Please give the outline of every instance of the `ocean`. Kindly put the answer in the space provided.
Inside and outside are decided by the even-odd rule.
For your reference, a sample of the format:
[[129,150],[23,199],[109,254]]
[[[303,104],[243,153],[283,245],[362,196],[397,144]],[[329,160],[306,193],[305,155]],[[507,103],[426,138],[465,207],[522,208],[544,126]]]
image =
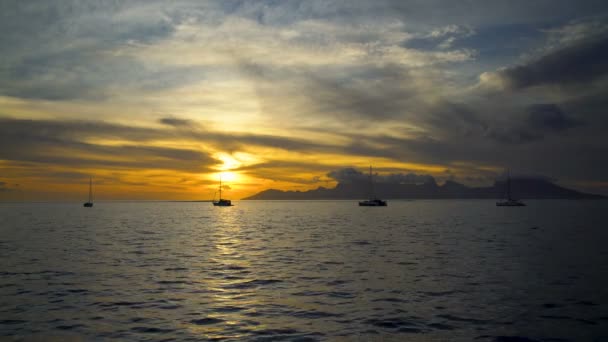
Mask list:
[[158,341],[503,341],[608,341],[608,201],[529,200],[526,207],[496,207],[492,200],[393,200],[388,207],[358,207],[356,201],[236,201],[233,207],[216,207],[204,202],[99,202],[91,209],[83,208],[81,203],[0,203],[0,340],[69,341],[135,340]]

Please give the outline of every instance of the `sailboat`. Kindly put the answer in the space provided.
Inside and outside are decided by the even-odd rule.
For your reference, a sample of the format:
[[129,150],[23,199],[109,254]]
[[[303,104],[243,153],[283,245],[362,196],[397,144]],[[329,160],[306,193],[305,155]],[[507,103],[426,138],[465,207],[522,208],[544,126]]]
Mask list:
[[214,200],[212,203],[213,203],[213,206],[233,206],[231,202],[231,200],[223,199],[222,198],[222,182],[221,173],[220,176],[219,195],[219,200],[217,201]]
[[370,183],[370,199],[368,200],[361,201],[359,202],[359,206],[387,206],[387,202],[383,200],[379,199],[374,195],[372,170],[372,166],[370,165],[369,181]]
[[85,207],[93,207],[92,196],[92,177],[90,179],[89,186],[89,190],[88,201],[82,205]]
[[496,206],[526,206],[526,204],[519,200],[511,198],[511,188],[510,173],[511,172],[507,171],[506,198],[507,199],[496,202]]

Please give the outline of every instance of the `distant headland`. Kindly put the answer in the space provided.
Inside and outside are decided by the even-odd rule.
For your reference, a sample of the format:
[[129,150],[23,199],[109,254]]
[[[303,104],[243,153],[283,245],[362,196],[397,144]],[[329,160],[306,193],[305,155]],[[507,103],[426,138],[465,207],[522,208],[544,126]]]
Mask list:
[[[484,187],[471,187],[449,180],[439,186],[432,177],[420,184],[396,183],[379,183],[374,185],[375,192],[380,198],[391,199],[494,199],[502,197],[505,191],[505,181],[496,181],[492,186]],[[320,200],[343,199],[359,199],[367,197],[369,184],[364,181],[355,181],[346,183],[340,183],[334,188],[320,187],[316,189],[307,191],[284,191],[273,189],[266,190],[244,199],[245,200]],[[514,198],[531,199],[605,199],[605,196],[580,192],[562,187],[548,180],[531,178],[513,178],[511,182],[511,191]]]

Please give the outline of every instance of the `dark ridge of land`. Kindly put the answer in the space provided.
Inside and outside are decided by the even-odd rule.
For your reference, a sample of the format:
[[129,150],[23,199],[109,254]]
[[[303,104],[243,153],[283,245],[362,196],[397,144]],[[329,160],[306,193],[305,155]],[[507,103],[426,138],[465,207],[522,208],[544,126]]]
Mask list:
[[[505,181],[497,181],[490,187],[471,187],[452,181],[446,181],[443,185],[439,185],[432,179],[424,184],[379,183],[374,185],[374,192],[377,197],[385,199],[494,199],[504,197],[506,186]],[[318,200],[341,199],[360,199],[369,197],[369,182],[354,182],[352,183],[340,183],[334,188],[320,187],[316,189],[307,191],[285,191],[273,189],[268,189],[243,200]],[[511,180],[511,193],[513,198],[526,199],[605,199],[605,196],[580,192],[575,190],[565,188],[547,180],[522,178]]]

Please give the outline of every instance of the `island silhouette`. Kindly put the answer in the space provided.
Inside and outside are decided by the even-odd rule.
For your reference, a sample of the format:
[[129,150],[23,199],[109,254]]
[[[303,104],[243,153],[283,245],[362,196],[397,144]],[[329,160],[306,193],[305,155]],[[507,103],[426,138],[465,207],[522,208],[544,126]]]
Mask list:
[[[429,177],[425,182],[416,184],[387,182],[374,184],[375,193],[381,198],[392,199],[493,199],[500,198],[505,194],[506,184],[504,180],[497,180],[492,186],[482,187],[470,187],[454,181],[449,180],[439,186],[433,177]],[[242,200],[307,200],[360,199],[366,197],[369,189],[369,184],[364,181],[354,181],[350,182],[340,182],[333,188],[320,187],[316,189],[305,191],[285,191],[274,189],[265,190]],[[605,199],[605,196],[586,193],[562,187],[547,179],[531,178],[520,177],[511,179],[511,193],[515,198],[536,199]]]

